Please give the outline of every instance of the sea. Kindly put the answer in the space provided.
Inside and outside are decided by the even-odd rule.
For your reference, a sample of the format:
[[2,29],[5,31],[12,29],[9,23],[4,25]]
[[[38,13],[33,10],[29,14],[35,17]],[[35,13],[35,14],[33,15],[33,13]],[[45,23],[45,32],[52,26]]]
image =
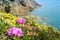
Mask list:
[[34,0],[39,4],[43,6],[37,8],[31,12],[31,14],[36,16],[41,17],[48,18],[47,23],[48,24],[49,24],[54,27],[58,29],[60,29],[60,0]]

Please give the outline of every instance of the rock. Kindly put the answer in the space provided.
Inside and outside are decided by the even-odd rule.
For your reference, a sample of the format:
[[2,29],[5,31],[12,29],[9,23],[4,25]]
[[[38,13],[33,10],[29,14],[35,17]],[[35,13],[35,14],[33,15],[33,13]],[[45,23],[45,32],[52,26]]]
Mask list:
[[32,10],[36,8],[42,6],[40,5],[33,0],[19,0],[21,4],[25,6],[30,8],[30,10]]
[[1,6],[3,7],[1,9],[0,7],[0,11],[3,11],[4,13],[4,11],[8,13],[10,13],[16,16],[22,16],[31,15],[30,12],[31,11],[32,11],[36,8],[42,6],[38,4],[33,0],[12,0],[14,1],[10,0],[0,0],[2,3],[2,5],[0,5]]

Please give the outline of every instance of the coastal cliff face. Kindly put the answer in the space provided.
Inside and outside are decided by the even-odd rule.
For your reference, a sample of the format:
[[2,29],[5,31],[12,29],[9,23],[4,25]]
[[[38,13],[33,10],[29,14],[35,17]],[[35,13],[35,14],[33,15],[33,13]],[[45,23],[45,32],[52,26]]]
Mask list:
[[34,0],[0,0],[0,11],[10,13],[16,16],[22,16],[31,15],[30,12],[31,11],[32,11],[36,8],[42,5],[37,4]]

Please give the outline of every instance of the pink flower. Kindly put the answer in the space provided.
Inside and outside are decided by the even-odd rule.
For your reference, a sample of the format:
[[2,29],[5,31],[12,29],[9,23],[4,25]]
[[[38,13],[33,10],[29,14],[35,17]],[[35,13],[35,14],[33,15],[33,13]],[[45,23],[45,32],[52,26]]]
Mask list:
[[25,23],[25,20],[23,19],[22,19],[15,20],[18,22],[16,23],[23,24]]
[[13,28],[9,28],[8,33],[8,35],[13,36],[18,36],[19,37],[23,35],[22,33],[23,33],[21,29],[22,28],[18,28],[12,27]]

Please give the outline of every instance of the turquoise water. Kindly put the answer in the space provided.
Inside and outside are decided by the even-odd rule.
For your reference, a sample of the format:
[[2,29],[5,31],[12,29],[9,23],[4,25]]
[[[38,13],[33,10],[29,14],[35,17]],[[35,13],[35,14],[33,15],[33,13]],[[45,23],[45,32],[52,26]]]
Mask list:
[[36,2],[42,5],[42,6],[38,8],[31,12],[32,14],[38,16],[48,18],[48,23],[55,27],[56,28],[60,28],[60,0],[52,0],[54,1],[50,0],[40,0],[38,1],[36,0]]

